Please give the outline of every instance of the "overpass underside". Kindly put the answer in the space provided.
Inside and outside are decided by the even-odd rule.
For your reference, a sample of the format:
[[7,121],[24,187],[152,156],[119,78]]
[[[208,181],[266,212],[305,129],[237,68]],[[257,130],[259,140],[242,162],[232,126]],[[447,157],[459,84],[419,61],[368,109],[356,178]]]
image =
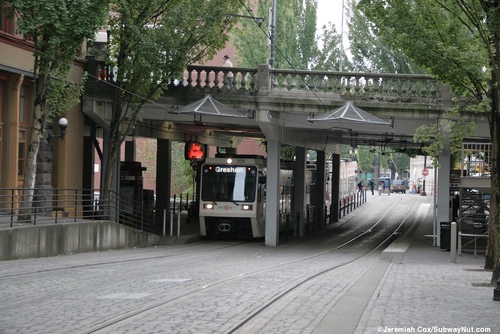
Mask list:
[[[441,84],[431,77],[424,75],[408,75],[282,70],[272,69],[266,64],[256,69],[194,66],[188,67],[183,79],[174,82],[159,100],[146,104],[133,135],[138,136],[177,141],[197,141],[204,144],[222,147],[236,147],[243,136],[266,139],[268,154],[268,179],[278,179],[279,167],[279,146],[285,144],[320,151],[324,160],[325,153],[340,154],[340,144],[355,146],[362,145],[403,150],[422,147],[412,139],[418,126],[437,124],[453,106],[449,87]],[[113,89],[106,80],[98,80],[87,88],[83,100],[83,111],[104,133],[109,129]],[[278,212],[279,185],[268,183],[268,202],[266,206],[266,221],[273,223],[266,227],[266,245],[278,245],[276,219]],[[476,121],[478,129],[469,139],[476,141],[490,140],[486,119],[472,113],[463,113],[461,117]],[[193,103],[208,97],[231,111],[226,113],[214,112],[214,108],[185,108]],[[348,103],[369,116],[362,119],[353,119],[352,113],[343,114],[337,111]],[[234,73],[235,83],[231,88],[227,84],[227,72]]]
[[[136,128],[136,136],[157,137],[175,140],[197,140],[207,144],[229,147],[236,147],[241,137],[252,137],[265,138],[272,134],[285,144],[327,151],[334,149],[336,144],[381,146],[397,148],[417,148],[421,146],[412,139],[416,129],[421,125],[436,124],[452,106],[450,89],[429,76],[421,75],[376,74],[358,73],[280,70],[271,69],[266,65],[257,69],[231,68],[237,83],[231,88],[224,84],[228,72],[228,68],[196,66],[189,67],[183,80],[176,85],[171,85],[159,100],[146,105],[141,116],[142,120]],[[84,112],[104,125],[108,123],[106,109],[110,109],[110,102],[104,104],[101,85],[105,86],[105,82],[97,82],[87,91],[84,101]],[[185,106],[208,96],[246,117],[234,117],[196,111],[180,111]],[[350,100],[355,107],[387,123],[383,124],[350,119],[337,114],[327,120],[310,120],[320,118],[345,105]],[[478,122],[478,131],[470,138],[474,140],[483,139],[487,124],[485,119],[471,113],[462,116]]]

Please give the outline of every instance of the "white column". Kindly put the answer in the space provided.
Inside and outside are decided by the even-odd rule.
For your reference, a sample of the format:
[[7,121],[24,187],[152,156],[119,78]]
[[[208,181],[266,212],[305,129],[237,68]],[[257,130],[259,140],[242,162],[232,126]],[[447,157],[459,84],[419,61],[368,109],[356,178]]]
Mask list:
[[266,188],[266,205],[265,246],[279,246],[279,187],[280,169],[280,142],[277,140],[268,138],[267,143],[267,165]]

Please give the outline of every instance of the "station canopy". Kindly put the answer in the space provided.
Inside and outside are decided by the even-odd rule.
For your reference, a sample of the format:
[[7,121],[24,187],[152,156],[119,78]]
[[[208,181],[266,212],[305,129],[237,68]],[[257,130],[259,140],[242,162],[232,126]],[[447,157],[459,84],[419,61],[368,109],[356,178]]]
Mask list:
[[236,117],[247,117],[247,115],[239,112],[213,99],[211,95],[206,95],[205,97],[197,101],[178,109],[175,113],[182,114],[201,114],[213,116]]
[[351,122],[355,122],[386,125],[391,125],[390,123],[383,120],[375,116],[370,114],[355,106],[351,101],[347,101],[345,105],[331,111],[317,116],[311,115],[306,119],[310,122],[323,121],[339,121],[339,120]]

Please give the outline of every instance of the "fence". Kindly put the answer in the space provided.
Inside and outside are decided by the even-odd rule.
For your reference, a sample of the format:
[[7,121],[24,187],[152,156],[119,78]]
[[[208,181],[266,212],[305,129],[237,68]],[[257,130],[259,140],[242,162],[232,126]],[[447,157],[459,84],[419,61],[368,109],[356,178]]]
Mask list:
[[[166,213],[156,213],[155,204],[145,201],[137,201],[113,192],[105,194],[89,189],[50,189],[0,188],[0,226],[9,227],[21,224],[57,224],[63,222],[68,222],[106,220],[112,220],[139,230],[159,234],[164,232],[163,223],[166,217]],[[180,213],[189,209],[192,202],[189,202],[189,195],[174,196],[171,201],[171,211],[170,216]]]
[[[169,227],[171,237],[174,233],[173,228],[176,223],[178,236],[180,232],[179,226],[182,212],[182,218],[189,222],[197,219],[197,207],[193,197],[189,200],[189,194],[174,195],[171,199],[171,212],[156,212],[155,203],[149,203],[145,201],[135,201],[111,191],[107,194],[96,192],[90,189],[48,189],[0,188],[0,226],[7,227],[22,224],[55,224],[66,222],[109,220],[143,231],[165,236],[167,234],[166,227],[166,220],[170,221]],[[319,214],[318,210],[324,210],[325,219],[322,225],[331,224],[334,220],[334,215],[338,214],[339,219],[353,211],[362,204],[366,202],[366,192],[359,192],[343,197],[337,204],[339,208],[334,209],[335,204],[321,208],[312,208],[306,212],[305,222],[308,229],[317,227],[321,224],[317,218]]]

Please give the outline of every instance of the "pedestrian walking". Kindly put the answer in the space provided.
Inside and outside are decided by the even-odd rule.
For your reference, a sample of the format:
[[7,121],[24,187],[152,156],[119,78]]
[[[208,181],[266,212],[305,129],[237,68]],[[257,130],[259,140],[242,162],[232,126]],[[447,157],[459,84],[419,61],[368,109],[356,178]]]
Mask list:
[[358,193],[363,191],[363,186],[364,188],[363,181],[360,181],[357,185],[358,189]]
[[374,195],[374,190],[375,184],[373,180],[371,178],[368,183],[368,185],[371,191],[372,195]]

